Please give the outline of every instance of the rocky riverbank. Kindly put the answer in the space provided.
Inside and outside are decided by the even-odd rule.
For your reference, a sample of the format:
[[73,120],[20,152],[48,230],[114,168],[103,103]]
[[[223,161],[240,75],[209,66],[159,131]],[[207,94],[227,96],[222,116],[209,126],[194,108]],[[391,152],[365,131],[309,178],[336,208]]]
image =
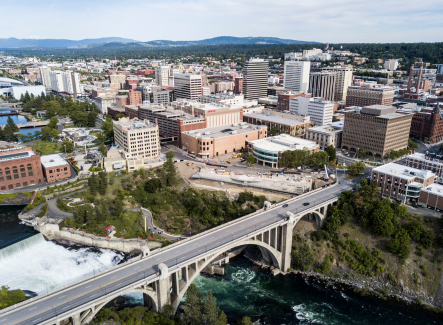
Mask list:
[[1,194],[0,197],[0,205],[5,206],[19,206],[23,205],[24,206],[28,205],[31,201],[32,197],[32,193],[24,192],[19,192],[21,193],[7,194]]
[[[304,272],[294,270],[286,273],[284,276],[291,274],[301,277],[307,282],[313,282],[332,289],[340,289],[360,295],[375,299],[381,299],[419,310],[424,310],[435,315],[443,317],[443,305],[438,293],[435,297],[406,288],[397,282],[392,282],[385,276],[364,276],[346,268],[337,267],[331,269],[331,273],[327,275],[311,271]],[[273,268],[263,259],[259,253],[251,249],[246,249],[243,257],[245,257],[259,267],[265,270],[272,270]]]

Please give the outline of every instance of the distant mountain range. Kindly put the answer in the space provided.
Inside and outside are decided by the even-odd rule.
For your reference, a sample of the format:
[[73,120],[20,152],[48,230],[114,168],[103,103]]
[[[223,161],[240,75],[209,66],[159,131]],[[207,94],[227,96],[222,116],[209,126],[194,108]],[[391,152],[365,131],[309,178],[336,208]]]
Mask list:
[[222,36],[218,37],[194,41],[181,41],[157,40],[145,42],[141,42],[136,40],[117,37],[113,37],[93,39],[76,40],[58,39],[28,39],[6,38],[0,38],[0,48],[29,48],[38,47],[49,48],[82,47],[90,47],[101,46],[108,43],[120,43],[125,44],[132,43],[132,45],[160,47],[178,46],[201,45],[241,44],[313,44],[318,42],[303,41],[287,39],[282,39],[274,37],[243,37]]

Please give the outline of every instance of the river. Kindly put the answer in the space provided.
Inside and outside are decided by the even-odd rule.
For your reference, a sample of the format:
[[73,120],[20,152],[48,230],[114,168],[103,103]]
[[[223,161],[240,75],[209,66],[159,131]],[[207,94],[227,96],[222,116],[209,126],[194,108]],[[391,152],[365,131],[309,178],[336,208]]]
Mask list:
[[[27,123],[28,119],[24,116],[20,115],[10,115],[15,124],[20,124]],[[26,135],[30,132],[33,133],[36,131],[41,131],[41,127],[37,127],[35,128],[23,128],[19,129],[19,133],[25,135]],[[0,116],[0,125],[6,125],[9,116]],[[0,110],[0,113],[7,113],[11,112],[11,110]]]
[[[236,320],[246,315],[263,324],[339,324],[343,325],[354,324],[400,325],[419,324],[442,324],[435,319],[420,312],[411,310],[385,301],[361,297],[343,290],[326,288],[316,283],[307,282],[300,277],[292,276],[273,276],[268,272],[253,268],[252,263],[242,257],[237,257],[225,266],[225,276],[199,275],[194,282],[201,292],[205,293],[210,289],[216,298],[219,307],[226,313],[231,324]],[[13,289],[29,290],[39,294],[67,284],[120,263],[124,258],[123,254],[110,250],[81,247],[68,248],[55,243],[45,241],[40,234],[35,234],[31,228],[19,224],[17,216],[22,207],[0,208],[0,238],[4,240],[0,250],[0,286],[6,285]],[[127,294],[128,304],[144,304],[140,294]]]

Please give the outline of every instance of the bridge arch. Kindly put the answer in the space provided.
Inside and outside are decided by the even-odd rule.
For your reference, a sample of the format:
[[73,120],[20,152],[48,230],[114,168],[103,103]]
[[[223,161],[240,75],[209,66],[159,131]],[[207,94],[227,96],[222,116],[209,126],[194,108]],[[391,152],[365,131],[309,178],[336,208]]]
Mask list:
[[198,269],[196,271],[188,280],[185,286],[176,297],[176,298],[172,304],[174,311],[176,311],[184,295],[189,287],[194,281],[204,268],[209,264],[217,257],[221,254],[231,249],[239,246],[248,245],[257,245],[260,249],[264,249],[268,252],[272,259],[275,268],[281,268],[282,258],[282,253],[278,251],[270,245],[261,241],[252,239],[247,239],[240,242],[235,243],[221,249],[214,253],[210,257],[206,259],[203,264],[196,263]]
[[150,298],[150,302],[152,303],[153,309],[157,311],[158,310],[157,299],[157,295],[155,291],[142,288],[130,288],[121,293],[121,291],[117,294],[105,297],[106,299],[95,306],[94,310],[91,309],[91,313],[86,316],[81,322],[81,324],[89,324],[101,309],[108,303],[114,299],[125,294],[131,293],[138,292],[142,293]]
[[325,215],[322,214],[318,211],[317,211],[313,210],[315,211],[310,211],[304,215],[303,216],[303,217],[298,220],[294,223],[293,228],[294,229],[297,223],[304,217],[310,215],[308,214],[313,214],[316,222],[319,227],[321,227],[323,224],[324,218],[325,220]]

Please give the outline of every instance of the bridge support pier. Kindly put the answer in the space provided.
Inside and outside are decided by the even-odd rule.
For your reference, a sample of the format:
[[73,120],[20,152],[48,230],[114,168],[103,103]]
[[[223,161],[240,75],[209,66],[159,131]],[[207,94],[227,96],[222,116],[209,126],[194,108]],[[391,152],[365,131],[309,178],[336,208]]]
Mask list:
[[164,306],[168,304],[170,304],[170,289],[169,284],[170,284],[168,267],[164,264],[160,262],[159,267],[160,279],[156,281],[156,289],[158,300],[157,304],[158,308],[158,311],[161,312]]
[[80,314],[81,313],[76,313],[73,317],[72,315],[72,319],[73,325],[81,325]]
[[287,271],[291,266],[291,258],[292,242],[293,230],[295,223],[291,222],[288,222],[288,223],[282,226],[281,237],[281,249],[282,247],[281,254],[282,252],[281,271],[283,272],[287,272]]

